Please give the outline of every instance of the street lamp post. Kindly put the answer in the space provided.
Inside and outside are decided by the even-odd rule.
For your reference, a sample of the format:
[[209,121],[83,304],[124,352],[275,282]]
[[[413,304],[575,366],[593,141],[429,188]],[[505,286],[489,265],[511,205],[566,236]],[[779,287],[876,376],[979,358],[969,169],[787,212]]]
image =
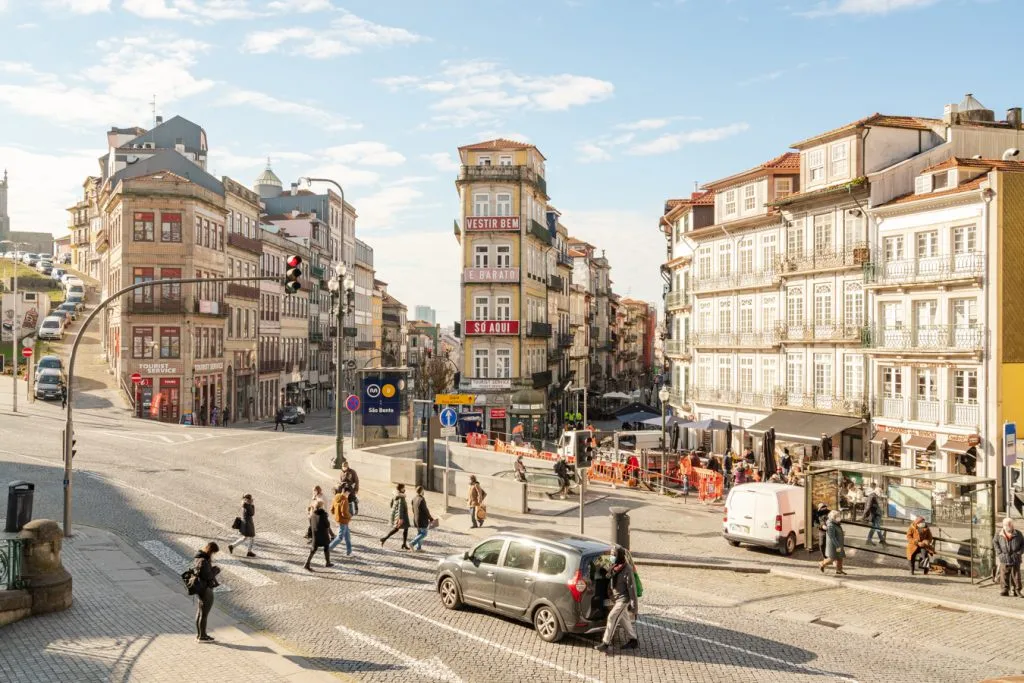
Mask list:
[[661,404],[662,430],[662,442],[660,475],[660,490],[663,495],[664,492],[665,470],[665,453],[667,448],[666,429],[666,404],[670,397],[670,393],[667,387],[663,385],[659,392],[658,396]]
[[348,311],[350,294],[354,294],[354,280],[345,263],[341,262],[335,266],[336,277],[329,282],[329,287],[337,298],[336,339],[337,338],[335,383],[336,389],[335,406],[336,452],[333,469],[340,469],[344,460],[344,444],[343,415],[342,394],[344,355],[344,324],[345,316]]
[[[14,302],[12,326],[12,340],[11,344],[13,368],[12,377],[12,412],[17,413],[18,379],[18,338],[21,330],[21,326],[18,315],[18,303],[19,299],[18,286],[18,248],[26,245],[8,240],[2,240],[0,244],[8,244],[15,247],[15,257],[13,261],[13,281],[12,285]],[[31,359],[27,359],[25,363],[30,363]]]

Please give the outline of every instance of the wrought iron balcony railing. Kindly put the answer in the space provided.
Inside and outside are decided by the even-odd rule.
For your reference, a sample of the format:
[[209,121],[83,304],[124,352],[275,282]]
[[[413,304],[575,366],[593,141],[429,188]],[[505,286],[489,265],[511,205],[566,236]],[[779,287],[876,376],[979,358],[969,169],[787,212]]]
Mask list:
[[980,429],[980,407],[976,400],[958,400],[919,399],[906,396],[898,396],[886,397],[875,397],[873,404],[873,416],[878,418],[925,423],[930,425],[963,427]]
[[845,268],[862,267],[870,261],[870,249],[866,243],[861,243],[847,246],[843,248],[813,248],[803,254],[786,254],[778,256],[778,271],[784,275]]
[[973,252],[969,253],[910,259],[877,262],[865,265],[865,279],[868,284],[881,285],[894,285],[928,283],[979,278],[984,276],[986,264],[985,254]]
[[984,333],[980,325],[974,324],[965,325],[926,325],[905,327],[899,326],[888,326],[864,327],[862,333],[862,341],[865,348],[887,351],[912,352],[940,352],[944,351],[975,352],[983,349],[984,341]]

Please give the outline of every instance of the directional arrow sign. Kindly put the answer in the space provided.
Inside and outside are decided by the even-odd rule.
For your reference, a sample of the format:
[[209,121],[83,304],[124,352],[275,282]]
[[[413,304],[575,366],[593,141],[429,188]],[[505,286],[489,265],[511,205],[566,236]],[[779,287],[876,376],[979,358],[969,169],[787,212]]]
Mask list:
[[454,427],[457,422],[457,414],[455,410],[451,408],[446,408],[439,414],[439,420],[442,427]]
[[373,637],[351,629],[339,624],[336,629],[349,638],[379,650],[392,657],[404,665],[412,672],[426,678],[449,683],[464,683],[462,679],[443,663],[440,658],[436,656],[426,660],[418,660],[392,647]]

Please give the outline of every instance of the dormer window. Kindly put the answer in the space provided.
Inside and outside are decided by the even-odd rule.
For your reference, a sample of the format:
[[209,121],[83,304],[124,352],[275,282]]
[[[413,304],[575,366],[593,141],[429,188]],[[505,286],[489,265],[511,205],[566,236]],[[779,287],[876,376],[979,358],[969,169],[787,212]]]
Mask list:
[[808,152],[807,154],[808,178],[810,182],[823,181],[825,176],[824,159],[824,149],[816,149]]
[[775,178],[775,195],[776,199],[782,198],[791,195],[793,191],[793,182],[792,178],[784,177],[786,178]]
[[937,191],[948,187],[948,172],[944,171],[932,175],[932,191]]
[[949,172],[944,170],[936,173],[918,176],[915,181],[915,194],[923,194],[946,189],[949,185]]
[[725,197],[724,211],[726,216],[730,216],[736,214],[737,210],[737,194],[736,190],[730,190],[726,192]]

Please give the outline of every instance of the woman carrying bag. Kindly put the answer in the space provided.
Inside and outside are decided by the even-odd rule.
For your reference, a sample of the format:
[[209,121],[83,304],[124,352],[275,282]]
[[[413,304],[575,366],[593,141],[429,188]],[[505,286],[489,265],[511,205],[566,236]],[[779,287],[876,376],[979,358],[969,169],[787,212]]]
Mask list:
[[402,532],[402,550],[409,550],[408,541],[408,531],[410,522],[409,513],[406,503],[404,483],[396,485],[396,491],[391,503],[391,523],[392,527],[388,534],[379,539],[382,548],[390,537],[400,531]]
[[925,519],[919,515],[907,530],[906,535],[907,540],[906,553],[912,576],[916,573],[916,568],[921,568],[925,575],[929,574],[931,563],[931,556],[934,552],[934,539]]

